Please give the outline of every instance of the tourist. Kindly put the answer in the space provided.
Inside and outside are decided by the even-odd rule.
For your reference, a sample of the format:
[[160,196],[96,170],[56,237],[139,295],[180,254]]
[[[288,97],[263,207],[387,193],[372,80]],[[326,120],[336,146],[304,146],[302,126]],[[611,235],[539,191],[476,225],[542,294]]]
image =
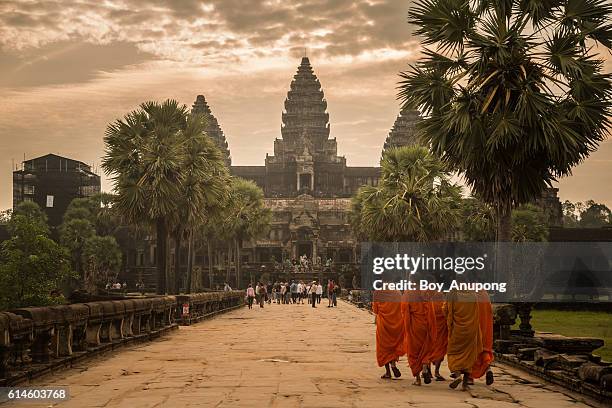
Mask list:
[[341,293],[341,287],[339,284],[335,284],[334,282],[333,298],[332,301],[332,305],[335,307],[337,307],[337,300]]
[[429,360],[431,353],[432,343],[435,339],[436,333],[436,328],[433,313],[433,307],[429,299],[428,292],[415,290],[404,292],[404,318],[406,338],[406,352],[409,364],[414,380],[413,385],[421,386],[421,373],[422,373],[425,384],[429,384],[432,378],[429,366]]
[[478,308],[478,314],[480,330],[482,337],[482,349],[472,369],[471,376],[472,381],[486,375],[486,384],[491,385],[494,381],[493,373],[489,367],[494,358],[493,353],[493,317],[492,308],[489,296],[485,290],[477,292]]
[[302,305],[304,303],[304,299],[308,300],[308,289],[306,284],[304,283],[302,283],[302,297],[301,301]]
[[270,281],[266,286],[266,298],[268,304],[271,304],[272,300],[273,289],[273,285]]
[[299,304],[303,304],[304,294],[304,289],[305,287],[302,281],[300,281],[297,286],[298,302]]
[[319,282],[317,285],[316,290],[316,294],[317,304],[320,304],[323,292],[323,287],[321,283]]
[[246,293],[247,299],[248,309],[252,309],[253,305],[253,302],[255,298],[255,291],[252,286],[252,284],[249,284]]
[[285,282],[281,282],[280,287],[280,294],[281,302],[282,304],[286,304],[287,286]]
[[226,291],[231,291],[232,289],[228,283],[226,282],[224,282],[224,286],[223,290]]
[[256,291],[257,301],[260,307],[261,308],[265,307],[264,306],[266,292],[265,285],[261,284],[259,281],[256,287]]
[[327,307],[329,308],[333,306],[333,297],[334,287],[333,280],[328,280],[327,291],[328,302],[328,306]]
[[476,292],[470,291],[465,291],[453,290],[448,293],[447,302],[448,343],[447,352],[447,358],[449,369],[454,380],[449,384],[450,388],[456,388],[461,382],[463,390],[467,390],[472,372],[480,354],[483,350],[483,344],[478,313],[479,309]]
[[291,282],[290,289],[290,291],[291,295],[292,303],[295,304],[297,303],[298,285],[293,279]]
[[316,306],[317,300],[317,296],[316,291],[318,286],[316,281],[313,281],[309,288],[309,292],[308,292],[312,306],[314,309]]
[[400,377],[401,373],[396,364],[400,356],[405,355],[405,334],[400,291],[374,291],[372,310],[376,317],[376,352],[377,362],[379,367],[385,366],[385,373],[380,377],[383,379],[391,379],[391,369],[396,378]]

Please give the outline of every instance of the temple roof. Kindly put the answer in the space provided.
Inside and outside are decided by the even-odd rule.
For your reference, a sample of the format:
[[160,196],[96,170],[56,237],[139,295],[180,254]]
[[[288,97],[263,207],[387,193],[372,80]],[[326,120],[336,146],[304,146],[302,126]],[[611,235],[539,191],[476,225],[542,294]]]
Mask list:
[[205,131],[208,136],[212,138],[222,153],[227,166],[231,166],[231,159],[229,147],[224,134],[217,120],[213,114],[203,95],[197,95],[196,99],[192,107],[192,113],[199,113],[204,115],[206,119],[206,127]]

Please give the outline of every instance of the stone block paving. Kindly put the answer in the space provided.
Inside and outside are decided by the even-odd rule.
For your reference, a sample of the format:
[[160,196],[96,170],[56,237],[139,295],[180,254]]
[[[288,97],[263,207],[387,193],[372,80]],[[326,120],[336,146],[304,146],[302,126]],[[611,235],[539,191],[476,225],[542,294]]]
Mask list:
[[[500,364],[495,367],[496,383],[489,388],[480,380],[467,392],[448,389],[448,382],[437,382],[419,387],[413,385],[405,358],[399,363],[403,376],[396,380],[380,380],[383,370],[376,366],[374,316],[343,301],[337,308],[327,308],[323,302],[315,310],[309,305],[268,305],[264,308],[243,308],[177,331],[155,342],[131,347],[73,369],[43,379],[30,386],[64,386],[70,388],[71,400],[54,405],[64,408],[103,407],[137,408],[142,407],[302,407],[324,408],[343,407],[486,408],[579,408],[597,404]],[[34,404],[20,402],[2,407],[49,407],[50,403]],[[442,374],[449,376],[445,366]]]

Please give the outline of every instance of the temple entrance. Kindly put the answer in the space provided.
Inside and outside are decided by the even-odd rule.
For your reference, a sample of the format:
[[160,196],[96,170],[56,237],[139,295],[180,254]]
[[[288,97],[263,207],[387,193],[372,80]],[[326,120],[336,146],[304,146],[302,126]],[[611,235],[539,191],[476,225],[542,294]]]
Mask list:
[[308,173],[304,173],[306,174],[300,174],[299,177],[299,182],[298,191],[305,190],[312,190],[312,175]]
[[313,251],[313,247],[312,242],[299,242],[297,245],[298,252],[298,256],[301,257],[302,255],[306,255],[308,259],[312,259]]

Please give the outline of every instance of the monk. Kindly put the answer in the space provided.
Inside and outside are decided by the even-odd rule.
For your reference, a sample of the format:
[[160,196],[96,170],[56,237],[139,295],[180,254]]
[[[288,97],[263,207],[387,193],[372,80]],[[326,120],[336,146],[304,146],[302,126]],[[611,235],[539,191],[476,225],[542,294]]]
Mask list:
[[435,339],[432,345],[429,358],[429,362],[435,366],[434,376],[436,381],[445,381],[445,379],[440,373],[440,367],[447,352],[448,338],[448,329],[446,315],[446,304],[439,292],[433,292],[431,300],[435,324]]
[[383,379],[391,379],[391,369],[395,377],[399,378],[402,374],[395,364],[399,357],[405,354],[404,345],[404,330],[402,314],[402,310],[401,295],[399,291],[375,291],[373,295],[372,309],[376,317],[376,354],[379,367],[384,366],[386,371],[381,377]]
[[493,384],[494,378],[490,366],[494,358],[493,351],[493,318],[492,307],[488,293],[484,291],[477,292],[479,326],[482,339],[483,348],[476,360],[472,369],[471,374],[471,379],[477,379],[486,374],[485,380],[487,385]]
[[413,385],[421,386],[421,371],[423,374],[423,379],[426,385],[431,382],[431,373],[429,367],[429,359],[432,345],[435,339],[436,333],[436,327],[434,313],[432,305],[426,291],[406,291],[404,294],[404,318],[406,338],[405,345],[406,352],[410,368],[415,379]]
[[448,343],[447,352],[448,365],[451,372],[451,376],[455,378],[449,386],[454,389],[462,382],[464,390],[467,390],[473,368],[483,349],[483,344],[480,327],[479,314],[479,307],[476,293],[472,291],[464,291],[454,290],[448,293],[447,302]]

